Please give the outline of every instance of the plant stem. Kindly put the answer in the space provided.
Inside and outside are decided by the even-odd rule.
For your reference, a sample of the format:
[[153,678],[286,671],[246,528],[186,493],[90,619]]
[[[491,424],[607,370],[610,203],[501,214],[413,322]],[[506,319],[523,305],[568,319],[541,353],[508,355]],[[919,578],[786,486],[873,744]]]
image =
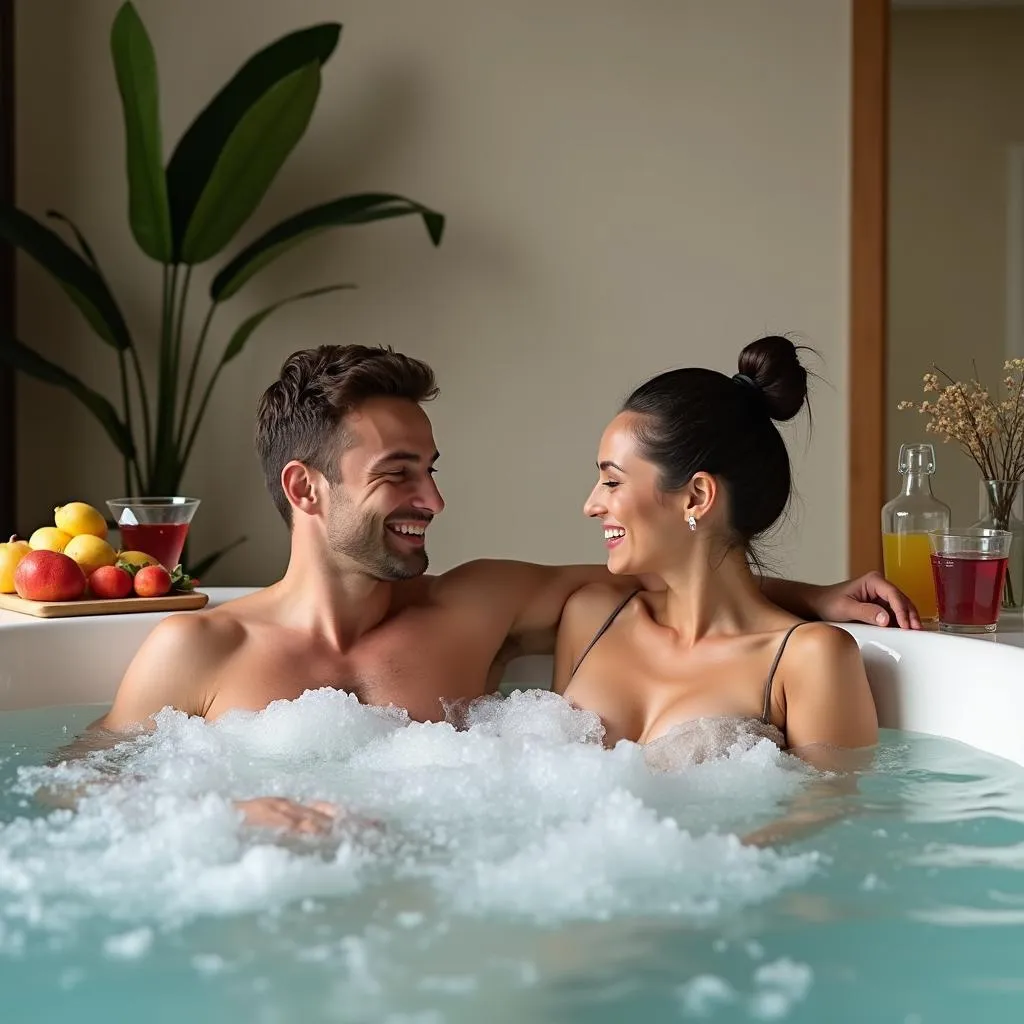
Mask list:
[[134,443],[134,435],[132,424],[131,407],[128,386],[126,360],[123,349],[118,349],[118,360],[120,385],[125,422],[128,433],[132,440],[134,451],[133,456],[125,455],[123,459],[123,465],[125,496],[133,494],[131,487],[132,483],[131,476],[132,463],[137,459],[137,448]]
[[220,361],[217,365],[208,382],[196,414],[183,455],[183,462],[187,461],[197,435],[198,430],[214,387],[224,363]]
[[[173,407],[176,412],[180,371],[182,340],[188,293],[193,267],[187,264],[181,287],[176,319],[174,326],[172,387],[173,391]],[[172,439],[174,436],[172,415]],[[177,446],[175,438],[175,450],[177,455]]]
[[147,390],[136,350],[132,347],[129,352],[134,370],[140,401],[143,424],[145,448],[144,452],[145,460],[141,460],[137,450],[136,457],[136,470],[140,491],[143,491],[142,482],[143,472],[148,480],[152,474],[154,458],[150,422],[150,411]]
[[154,461],[147,489],[153,493],[165,490],[174,472],[169,460],[174,457],[173,445],[174,401],[173,356],[175,303],[177,291],[178,265],[165,266],[163,273],[163,300],[159,363],[158,400]]
[[193,355],[183,398],[183,407],[179,425],[177,446],[180,451],[186,435],[187,419],[201,356],[213,317],[218,304],[212,301],[201,328]]

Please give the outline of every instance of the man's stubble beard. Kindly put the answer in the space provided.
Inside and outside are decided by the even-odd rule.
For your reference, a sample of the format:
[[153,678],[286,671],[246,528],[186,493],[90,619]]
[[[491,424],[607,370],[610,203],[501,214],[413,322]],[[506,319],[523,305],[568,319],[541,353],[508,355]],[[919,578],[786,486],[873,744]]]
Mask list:
[[402,555],[387,549],[385,517],[375,514],[359,513],[335,496],[327,522],[327,538],[331,552],[357,564],[372,578],[387,581],[394,581],[414,578],[425,573],[430,563],[425,549]]

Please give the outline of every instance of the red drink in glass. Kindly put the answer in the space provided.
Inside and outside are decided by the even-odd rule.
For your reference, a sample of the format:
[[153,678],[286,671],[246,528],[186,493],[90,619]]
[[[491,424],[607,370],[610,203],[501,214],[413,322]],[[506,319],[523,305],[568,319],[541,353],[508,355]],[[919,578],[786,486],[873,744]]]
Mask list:
[[971,527],[960,530],[935,531],[929,534],[932,570],[936,590],[940,631],[956,633],[988,633],[996,631],[998,623],[1012,537],[1011,532],[984,528]]
[[121,550],[134,550],[143,552],[158,560],[170,573],[178,566],[192,519],[199,504],[199,499],[178,496],[168,497],[141,496],[106,500],[121,535]]
[[189,523],[173,524],[146,524],[120,525],[121,543],[122,550],[140,551],[150,555],[158,561],[171,573],[179,563],[189,528]]
[[1008,560],[1007,558],[954,557],[933,554],[931,558],[940,612],[940,621],[952,625],[982,627],[997,623]]

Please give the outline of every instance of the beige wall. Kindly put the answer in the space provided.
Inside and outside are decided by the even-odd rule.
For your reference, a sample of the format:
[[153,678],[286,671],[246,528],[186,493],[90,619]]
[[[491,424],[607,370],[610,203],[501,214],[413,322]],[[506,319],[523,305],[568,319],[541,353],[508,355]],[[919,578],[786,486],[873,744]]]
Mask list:
[[[320,342],[386,342],[433,362],[444,392],[431,411],[443,457],[439,479],[450,506],[433,530],[432,564],[440,569],[473,556],[500,555],[551,561],[603,559],[598,531],[581,517],[600,430],[630,387],[667,366],[704,363],[732,373],[740,346],[764,332],[794,332],[822,353],[813,437],[803,427],[792,435],[799,493],[790,525],[770,554],[789,573],[826,581],[845,573],[848,106],[848,12],[846,0],[642,0],[515,0],[292,0],[136,0],[158,50],[167,151],[205,100],[254,49],[293,27],[334,17],[346,25],[312,126],[246,235],[309,202],[363,189],[399,190],[449,214],[448,239],[436,252],[411,220],[329,235],[263,274],[219,320],[221,329],[277,296],[322,283],[354,279],[361,290],[281,313],[226,374],[184,489],[205,499],[195,524],[197,554],[244,531],[250,539],[208,582],[261,583],[284,568],[287,540],[262,486],[250,439],[255,402],[288,352]],[[116,0],[22,0],[18,8],[19,201],[36,214],[53,205],[77,217],[95,245],[142,338],[152,328],[159,276],[134,250],[125,223],[122,134],[107,40]],[[77,496],[97,503],[121,490],[119,468],[98,428],[63,393],[24,383],[19,407],[22,529],[34,527],[54,504]],[[32,267],[21,268],[20,332],[99,386],[113,386],[113,362]]]
[[[888,471],[892,494],[898,489],[897,459],[900,442],[932,439],[923,431],[923,417],[894,409],[900,398],[920,399],[921,376],[934,362],[959,380],[972,376],[971,359],[977,360],[979,373],[995,384],[1006,354],[1007,165],[1009,148],[1024,141],[1024,8],[1013,10],[900,11],[892,20],[889,323],[888,387],[890,400]],[[955,525],[965,525],[979,518],[979,472],[973,461],[950,445],[936,444],[938,467],[932,489],[951,506]]]

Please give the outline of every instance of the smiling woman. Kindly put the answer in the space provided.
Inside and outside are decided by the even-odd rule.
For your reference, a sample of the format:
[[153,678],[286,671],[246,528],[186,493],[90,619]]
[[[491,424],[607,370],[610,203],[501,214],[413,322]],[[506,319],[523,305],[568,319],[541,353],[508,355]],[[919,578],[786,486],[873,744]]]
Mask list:
[[637,388],[603,433],[598,460],[601,476],[585,507],[586,514],[603,522],[609,569],[614,575],[659,581],[657,588],[592,583],[569,598],[559,628],[554,689],[576,705],[600,714],[609,744],[623,739],[673,744],[683,762],[722,756],[737,740],[765,738],[791,750],[823,744],[857,748],[876,742],[877,718],[857,647],[846,632],[824,623],[804,623],[767,600],[750,569],[751,543],[778,522],[790,498],[791,476],[787,448],[774,422],[794,418],[807,402],[807,374],[791,341],[774,335],[748,344],[739,355],[739,372],[731,377],[700,367],[665,372]]

